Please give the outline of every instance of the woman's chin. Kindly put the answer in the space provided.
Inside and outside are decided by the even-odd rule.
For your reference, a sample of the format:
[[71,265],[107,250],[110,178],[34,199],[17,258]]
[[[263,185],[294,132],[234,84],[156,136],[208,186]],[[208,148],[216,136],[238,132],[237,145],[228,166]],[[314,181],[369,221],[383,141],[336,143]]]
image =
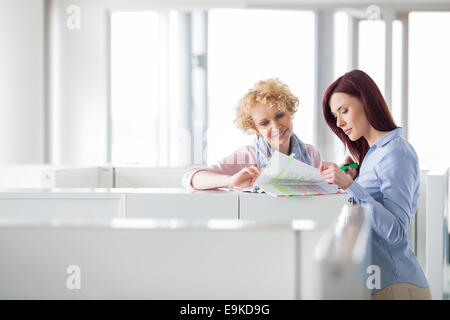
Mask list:
[[357,141],[360,137],[361,136],[356,137],[358,136],[351,135],[347,137],[349,137],[349,138],[352,142]]

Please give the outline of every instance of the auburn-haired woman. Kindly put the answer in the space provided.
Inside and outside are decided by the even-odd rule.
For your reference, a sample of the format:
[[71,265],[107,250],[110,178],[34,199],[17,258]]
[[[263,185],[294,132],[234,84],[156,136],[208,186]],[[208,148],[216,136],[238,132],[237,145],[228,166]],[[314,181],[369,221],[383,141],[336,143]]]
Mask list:
[[419,173],[418,158],[414,149],[402,136],[402,129],[396,126],[381,92],[373,80],[361,70],[352,70],[339,78],[329,86],[324,95],[322,104],[324,117],[330,128],[343,142],[359,165],[359,172],[352,167],[345,173],[335,163],[323,162],[319,170],[327,182],[336,185],[351,195],[356,203],[366,203],[371,207],[372,249],[372,264],[379,267],[381,279],[381,286],[372,290],[372,299],[431,299],[427,281],[407,237],[410,221],[415,215],[419,193]]
[[237,150],[214,165],[204,168],[197,168],[189,170],[183,178],[183,186],[199,190],[223,187],[251,187],[268,163],[274,150],[287,155],[294,153],[294,158],[319,169],[321,158],[319,152],[311,145],[303,143],[293,131],[293,118],[298,106],[298,98],[291,93],[287,85],[276,79],[271,79],[264,81],[260,81],[241,98],[236,110],[236,125],[247,134],[256,134],[252,145],[242,147]]

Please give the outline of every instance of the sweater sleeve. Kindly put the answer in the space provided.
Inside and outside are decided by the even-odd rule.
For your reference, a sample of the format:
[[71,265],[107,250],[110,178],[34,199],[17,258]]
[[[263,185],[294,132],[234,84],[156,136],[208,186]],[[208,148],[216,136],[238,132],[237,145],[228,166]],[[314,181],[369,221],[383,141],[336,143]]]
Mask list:
[[218,174],[229,175],[233,175],[248,166],[257,165],[256,154],[252,146],[246,146],[237,150],[233,153],[227,156],[214,165],[209,166],[205,168],[193,168],[186,172],[183,178],[183,186],[188,189],[195,190],[195,189],[192,185],[192,180],[195,174],[201,171],[208,171],[213,172]]
[[316,167],[314,168],[319,168],[322,160],[321,161],[321,156],[318,150],[313,146],[309,144],[306,144],[306,147],[309,155],[312,161],[312,166]]

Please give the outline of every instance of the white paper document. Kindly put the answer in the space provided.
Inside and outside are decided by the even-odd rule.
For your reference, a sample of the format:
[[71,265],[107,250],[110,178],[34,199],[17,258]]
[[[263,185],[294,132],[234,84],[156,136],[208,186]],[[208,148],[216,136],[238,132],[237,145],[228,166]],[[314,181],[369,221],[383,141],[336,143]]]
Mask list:
[[331,185],[326,182],[318,169],[293,158],[293,155],[288,156],[275,150],[268,165],[263,171],[254,184],[268,194],[277,197],[281,197],[331,194],[340,193],[338,188],[334,185]]

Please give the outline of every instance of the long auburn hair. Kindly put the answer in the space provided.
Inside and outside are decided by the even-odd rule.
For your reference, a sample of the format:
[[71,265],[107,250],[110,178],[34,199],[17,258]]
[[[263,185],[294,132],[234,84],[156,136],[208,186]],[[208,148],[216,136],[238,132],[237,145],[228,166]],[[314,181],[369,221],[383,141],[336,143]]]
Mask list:
[[331,129],[345,145],[358,163],[361,164],[366,154],[369,149],[369,145],[366,139],[362,137],[355,141],[351,141],[341,128],[337,127],[336,120],[331,111],[329,104],[329,100],[334,93],[341,92],[358,98],[361,100],[365,114],[371,126],[378,131],[390,131],[396,129],[397,127],[388,108],[387,104],[378,87],[371,77],[361,70],[355,69],[340,77],[328,87],[324,95],[322,103],[322,107],[325,120]]

